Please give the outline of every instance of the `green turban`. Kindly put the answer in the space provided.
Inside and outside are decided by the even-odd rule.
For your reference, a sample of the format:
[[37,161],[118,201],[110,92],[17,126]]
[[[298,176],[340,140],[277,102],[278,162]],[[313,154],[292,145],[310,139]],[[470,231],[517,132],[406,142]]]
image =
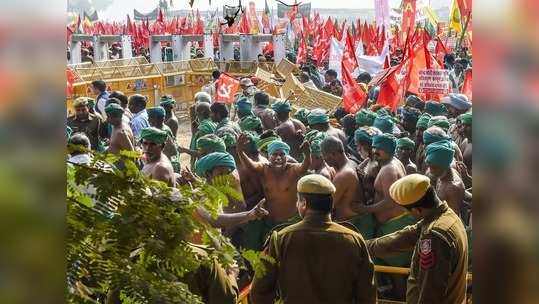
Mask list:
[[377,128],[371,127],[360,127],[360,128],[356,130],[354,134],[354,138],[356,145],[360,142],[366,142],[370,145],[372,145],[372,140],[374,136],[383,134]]
[[374,121],[372,126],[377,128],[384,133],[393,133],[394,123],[392,119],[389,115],[385,115],[381,116],[379,115]]
[[307,117],[308,124],[311,125],[327,123],[329,122],[329,116],[324,109],[315,109],[311,111]]
[[458,117],[462,124],[465,125],[472,125],[472,112],[468,112],[463,114],[462,114]]
[[415,126],[421,114],[421,112],[415,108],[403,108],[402,115],[403,121],[410,124]]
[[88,97],[79,97],[73,101],[73,107],[86,106],[88,106]]
[[249,99],[245,97],[241,97],[237,102],[236,104],[236,108],[239,114],[246,115],[252,114],[252,104],[249,100]]
[[236,169],[236,165],[234,160],[232,156],[228,153],[220,152],[213,152],[197,160],[195,167],[196,167],[195,171],[198,176],[204,176],[216,167],[227,167],[232,169]]
[[376,112],[377,116],[390,116],[390,112],[386,109],[388,108],[383,107],[381,108],[379,108]]
[[258,148],[257,143],[259,139],[258,135],[254,132],[250,132],[248,131],[244,133],[247,135],[247,136],[249,140],[247,144],[247,152],[251,153],[252,154],[256,153],[259,151]]
[[275,140],[268,145],[268,155],[272,156],[271,155],[280,150],[282,150],[285,155],[288,155],[290,151],[290,149],[289,145],[285,143],[280,140]]
[[320,132],[316,130],[311,130],[306,134],[305,139],[305,140],[309,141],[310,145],[310,150],[313,155],[320,157],[321,155],[321,144],[323,140],[328,136],[325,132]]
[[66,126],[66,137],[68,140],[71,136],[73,132],[72,128],[71,128],[68,126]]
[[425,145],[429,145],[435,142],[441,141],[444,140],[449,140],[449,137],[447,136],[433,134],[430,129],[428,129],[423,132],[423,142]]
[[233,146],[235,146],[237,141],[238,135],[232,128],[228,127],[223,127],[214,133],[218,136],[222,138],[225,144],[227,149]]
[[423,113],[419,118],[416,124],[416,128],[428,129],[428,123],[430,120],[431,119],[431,115],[427,113]]
[[294,115],[294,119],[295,118],[300,121],[304,124],[308,124],[308,122],[307,118],[310,112],[310,111],[304,108],[299,108]]
[[160,106],[156,107],[151,107],[147,109],[147,112],[148,116],[152,116],[160,118],[164,118],[166,113],[164,108]]
[[449,140],[444,140],[429,144],[426,148],[426,157],[425,159],[428,164],[432,164],[444,168],[449,168],[454,156],[454,150]]
[[261,151],[266,151],[269,144],[270,144],[274,141],[279,140],[281,139],[278,137],[266,137],[268,138],[259,139],[257,142],[257,146],[260,152]]
[[450,126],[450,124],[448,118],[444,116],[433,116],[429,121],[427,126],[429,128],[433,126],[437,126],[441,128],[445,131],[447,132]]
[[242,131],[252,131],[261,128],[262,124],[261,125],[261,120],[257,117],[253,115],[243,117],[239,122],[239,125]]
[[164,107],[167,106],[172,106],[177,102],[170,96],[162,96],[160,100],[160,105]]
[[322,140],[312,140],[314,141],[310,142],[310,150],[312,155],[317,157],[321,157],[321,146]]
[[440,102],[432,101],[428,101],[425,106],[425,113],[427,113],[433,116],[447,115],[447,110],[445,106]]
[[118,104],[114,103],[111,103],[105,107],[105,113],[108,115],[112,114],[113,115],[118,114],[116,115],[121,115],[123,114],[125,110]]
[[374,136],[372,140],[372,147],[378,149],[380,149],[386,152],[391,155],[393,155],[395,151],[396,147],[396,139],[393,135],[386,133],[383,134]]
[[196,148],[205,150],[207,153],[220,152],[226,152],[226,146],[224,140],[217,136],[213,134],[209,134],[199,138],[196,142]]
[[153,142],[157,144],[161,144],[165,143],[168,137],[167,133],[165,131],[158,129],[154,127],[143,128],[140,134],[140,140],[147,140]]
[[96,102],[95,104],[95,99],[91,98],[88,97],[87,100],[87,104],[89,108],[95,108]]
[[399,138],[397,141],[397,148],[408,148],[412,150],[415,148],[415,142],[409,138],[407,137],[402,137],[404,138]]
[[197,132],[200,135],[213,134],[216,130],[217,124],[208,119],[206,119],[201,121],[198,127]]
[[285,100],[280,100],[272,104],[272,109],[277,113],[284,113],[291,112],[291,106],[289,102]]
[[361,111],[357,112],[355,118],[357,127],[369,126],[372,126],[374,122],[378,115],[376,113],[366,109],[362,109]]

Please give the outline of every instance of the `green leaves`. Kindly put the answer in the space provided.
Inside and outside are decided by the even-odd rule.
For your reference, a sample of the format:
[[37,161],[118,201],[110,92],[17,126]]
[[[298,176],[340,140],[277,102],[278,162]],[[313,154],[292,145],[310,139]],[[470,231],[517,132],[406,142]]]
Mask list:
[[[224,268],[231,264],[238,253],[228,240],[218,231],[200,222],[193,216],[196,208],[203,207],[216,216],[219,208],[229,203],[227,195],[237,198],[237,194],[230,190],[226,183],[215,187],[199,181],[193,188],[187,186],[179,189],[181,200],[163,183],[146,178],[136,166],[136,153],[129,152],[118,155],[95,154],[90,165],[67,164],[67,251],[68,303],[101,302],[108,297],[122,303],[202,303],[201,298],[192,294],[185,282],[186,274],[196,271],[202,263],[207,263],[215,257]],[[191,249],[189,241],[193,239],[195,230],[202,235],[203,244],[208,248],[208,255],[201,256]],[[120,163],[125,167],[121,170],[114,165]]]
[[276,263],[275,259],[268,255],[262,252],[258,252],[251,250],[241,250],[241,254],[244,259],[247,260],[255,272],[255,277],[259,277],[264,276],[266,272],[266,268],[264,262],[271,264]]

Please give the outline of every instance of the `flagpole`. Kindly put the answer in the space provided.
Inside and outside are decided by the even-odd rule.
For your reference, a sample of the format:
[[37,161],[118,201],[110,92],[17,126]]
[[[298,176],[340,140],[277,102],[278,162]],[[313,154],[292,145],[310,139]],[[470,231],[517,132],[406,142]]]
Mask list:
[[471,12],[470,12],[467,17],[462,33],[457,46],[457,50],[460,50],[462,42],[464,38],[470,18],[471,18]]

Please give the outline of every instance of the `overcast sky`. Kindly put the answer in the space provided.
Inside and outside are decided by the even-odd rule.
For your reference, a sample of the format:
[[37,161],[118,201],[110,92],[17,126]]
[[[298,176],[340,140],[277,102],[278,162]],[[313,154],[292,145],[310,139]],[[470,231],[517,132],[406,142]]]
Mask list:
[[[101,19],[116,20],[125,20],[126,13],[132,15],[133,9],[136,9],[142,13],[146,13],[154,9],[159,1],[155,0],[114,0],[113,4],[104,11],[98,12]],[[374,0],[313,0],[307,1],[297,0],[304,3],[311,2],[312,8],[374,8]],[[209,9],[214,10],[219,7],[221,11],[223,4],[232,5],[237,5],[238,0],[212,0],[210,6],[208,0],[194,0],[193,9],[207,10]],[[173,3],[172,10],[183,9],[190,9],[189,0],[172,0]],[[450,0],[418,0],[418,5],[422,2],[427,3],[432,2],[433,9],[442,4],[450,3]],[[257,10],[263,9],[264,5],[264,0],[252,0],[256,3]],[[402,0],[389,0],[390,7],[398,7]],[[278,3],[274,0],[268,0],[268,7],[276,9]],[[246,5],[250,0],[242,0],[242,5]],[[293,0],[283,0],[284,3],[293,3]]]

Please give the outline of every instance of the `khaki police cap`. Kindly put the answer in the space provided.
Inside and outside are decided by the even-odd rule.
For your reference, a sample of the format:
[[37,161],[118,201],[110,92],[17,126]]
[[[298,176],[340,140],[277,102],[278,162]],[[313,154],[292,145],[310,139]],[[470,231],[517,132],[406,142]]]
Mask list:
[[299,193],[316,194],[334,194],[336,190],[335,186],[334,186],[330,180],[323,176],[318,174],[311,174],[303,177],[299,180],[297,186],[297,190]]
[[394,201],[400,205],[405,206],[415,203],[421,199],[425,194],[430,186],[430,180],[427,176],[419,174],[411,174],[397,180],[390,186],[389,191],[391,197]]

